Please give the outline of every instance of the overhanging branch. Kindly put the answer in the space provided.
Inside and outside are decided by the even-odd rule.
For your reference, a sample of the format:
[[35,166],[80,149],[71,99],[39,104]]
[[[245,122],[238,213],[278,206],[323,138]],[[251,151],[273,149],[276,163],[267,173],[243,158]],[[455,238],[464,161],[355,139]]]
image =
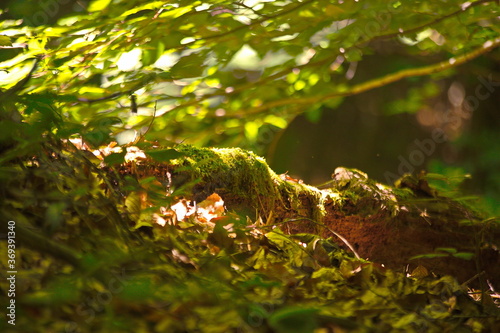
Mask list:
[[444,15],[433,20],[415,27],[411,28],[401,31],[394,32],[383,35],[376,36],[370,40],[388,39],[396,37],[403,34],[415,33],[427,27],[434,25],[452,17],[457,16],[471,9],[476,6],[498,1],[499,0],[482,0],[470,3],[466,6],[462,4],[461,8],[448,14]]
[[262,23],[269,20],[269,19],[273,19],[277,17],[286,15],[300,8],[313,2],[315,0],[309,0],[298,4],[292,8],[284,10],[272,15],[269,15],[260,19],[254,21],[247,25],[242,25],[230,30],[225,32],[212,35],[199,38],[191,42],[185,44],[185,46],[192,44],[201,40],[205,40],[214,39],[230,35],[238,31],[243,29],[247,29],[251,27]]
[[426,66],[418,68],[407,69],[372,80],[354,86],[349,90],[344,93],[334,93],[326,95],[325,99],[341,96],[354,95],[398,81],[405,78],[421,76],[425,76],[444,71],[456,67],[492,50],[500,45],[500,38],[498,38],[493,41],[488,41],[484,43],[482,47],[460,56],[451,58],[433,65]]
[[325,101],[333,98],[349,96],[358,94],[396,82],[406,78],[412,77],[425,76],[444,71],[461,65],[500,46],[500,37],[494,40],[485,42],[482,47],[470,52],[457,57],[453,57],[447,60],[435,64],[422,67],[402,70],[395,73],[390,74],[355,85],[350,88],[343,91],[336,91],[326,95],[301,98],[290,98],[267,102],[262,106],[243,111],[240,115],[254,114],[277,107],[288,105],[307,104],[312,104]]

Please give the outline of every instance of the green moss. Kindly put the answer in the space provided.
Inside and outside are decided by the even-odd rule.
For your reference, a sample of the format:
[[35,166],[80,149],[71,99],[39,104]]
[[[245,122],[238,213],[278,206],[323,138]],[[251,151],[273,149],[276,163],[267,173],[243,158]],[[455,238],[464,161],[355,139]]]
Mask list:
[[383,186],[370,179],[365,175],[358,177],[343,178],[333,183],[331,190],[321,191],[314,187],[284,180],[269,168],[264,158],[258,156],[251,152],[236,148],[200,148],[189,145],[180,145],[174,148],[184,156],[169,162],[176,166],[176,174],[184,172],[189,176],[190,181],[199,180],[198,187],[192,192],[199,196],[194,200],[202,200],[213,192],[220,194],[230,195],[241,200],[236,204],[257,212],[262,218],[266,217],[275,210],[287,210],[295,211],[297,215],[313,219],[320,223],[326,214],[325,203],[331,202],[342,211],[345,207],[345,203],[350,202],[349,207],[356,206],[355,214],[370,215],[382,209],[389,211],[391,215],[395,215],[399,211],[398,202],[398,195],[393,188]]
[[243,196],[253,202],[257,202],[259,198],[266,197],[269,201],[274,201],[279,198],[279,194],[276,188],[276,183],[279,178],[268,166],[264,159],[250,152],[237,148],[199,148],[188,145],[179,145],[174,149],[186,155],[184,158],[172,161],[177,165],[188,168],[194,179],[199,178],[206,184],[210,184],[216,193],[218,188],[239,196]]
[[189,169],[192,179],[199,179],[214,192],[224,191],[246,199],[251,207],[257,210],[261,215],[266,216],[279,205],[298,211],[302,208],[300,197],[305,195],[311,202],[312,212],[310,217],[320,222],[325,214],[324,204],[327,199],[325,193],[309,186],[282,180],[267,164],[264,158],[258,156],[251,152],[236,148],[199,148],[188,145],[179,145],[174,149],[186,155],[182,158],[172,161],[175,165]]

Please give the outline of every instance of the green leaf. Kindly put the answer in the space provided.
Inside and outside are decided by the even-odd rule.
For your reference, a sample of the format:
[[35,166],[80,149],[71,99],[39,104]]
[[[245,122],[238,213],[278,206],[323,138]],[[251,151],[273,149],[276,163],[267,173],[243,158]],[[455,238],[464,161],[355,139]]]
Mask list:
[[112,0],[95,0],[91,2],[87,9],[90,12],[97,12],[102,10],[106,8],[110,4]]
[[323,114],[323,109],[319,108],[313,108],[315,109],[311,109],[304,113],[304,116],[312,123],[317,123],[321,120],[322,112]]
[[139,5],[131,9],[126,11],[122,14],[119,16],[124,17],[137,13],[141,11],[155,9],[155,10],[159,8],[163,5],[164,5],[164,1],[152,1],[154,2],[149,2],[145,4],[141,5]]
[[97,129],[98,130],[93,130],[82,134],[84,140],[88,142],[92,147],[96,147],[100,146],[109,141],[110,137],[110,133],[108,131]]
[[122,120],[118,117],[94,117],[87,125],[87,127],[92,127],[102,129],[107,129],[112,126],[114,125],[121,124]]
[[434,249],[438,252],[446,252],[452,254],[457,253],[457,250],[454,248],[445,248],[442,247]]
[[195,53],[190,55],[182,57],[170,70],[172,77],[181,79],[186,78],[198,77],[202,75],[204,70],[203,64],[205,59],[198,53]]
[[121,164],[125,162],[125,158],[126,152],[124,149],[124,151],[117,153],[113,153],[109,155],[104,158],[104,162],[108,165],[112,166],[113,165]]
[[119,293],[119,298],[128,302],[144,302],[150,301],[155,298],[155,292],[157,288],[153,283],[152,278],[139,276],[132,279],[123,284],[123,290]]
[[53,279],[44,289],[31,292],[27,295],[23,295],[23,303],[38,306],[54,306],[62,304],[69,304],[78,300],[79,292],[75,285],[75,281],[67,277],[63,278]]
[[362,52],[361,50],[356,48],[352,48],[347,51],[345,55],[346,60],[352,62],[356,62],[362,60]]
[[134,191],[129,194],[125,200],[125,206],[131,220],[136,221],[138,221],[141,213],[141,196],[139,192],[135,191]]
[[449,255],[450,254],[436,253],[430,253],[432,254],[427,254],[417,255],[410,258],[410,260],[421,259],[428,259],[444,257],[448,257]]
[[475,255],[474,253],[464,252],[461,252],[453,254],[453,256],[462,259],[467,260],[471,260]]
[[314,308],[309,308],[298,306],[290,306],[277,310],[269,319],[269,325],[279,333],[313,333],[318,326],[317,317],[318,309]]
[[164,150],[154,150],[146,151],[147,156],[148,155],[155,160],[159,162],[165,162],[178,158],[185,156],[186,154],[182,152],[180,152],[174,149],[168,149]]
[[251,121],[246,123],[244,128],[245,130],[245,135],[247,139],[251,142],[253,142],[257,139],[260,126],[255,122]]
[[63,211],[67,208],[67,204],[63,201],[59,202],[56,202],[49,205],[45,213],[45,217],[44,226],[48,231],[53,232],[60,228],[63,223]]
[[12,43],[10,37],[2,35],[0,35],[0,46],[12,46]]

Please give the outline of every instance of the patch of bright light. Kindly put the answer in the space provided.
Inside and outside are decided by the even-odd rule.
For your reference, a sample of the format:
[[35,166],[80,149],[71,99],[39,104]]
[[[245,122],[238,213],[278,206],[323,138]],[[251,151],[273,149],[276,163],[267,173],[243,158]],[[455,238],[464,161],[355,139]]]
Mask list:
[[162,55],[161,55],[154,64],[154,66],[165,71],[173,66],[179,61],[180,57],[178,54],[174,53],[166,53]]
[[240,68],[246,70],[255,70],[261,67],[260,63],[260,59],[257,53],[254,49],[249,46],[245,44],[233,57],[229,64],[229,67],[233,67]]
[[184,38],[180,41],[181,46],[182,45],[183,45],[191,43],[195,41],[196,39],[192,37],[186,37]]
[[117,61],[117,66],[119,70],[124,71],[131,71],[139,69],[142,65],[141,58],[142,54],[142,50],[140,48],[136,48],[128,52],[126,52],[121,55],[120,56]]

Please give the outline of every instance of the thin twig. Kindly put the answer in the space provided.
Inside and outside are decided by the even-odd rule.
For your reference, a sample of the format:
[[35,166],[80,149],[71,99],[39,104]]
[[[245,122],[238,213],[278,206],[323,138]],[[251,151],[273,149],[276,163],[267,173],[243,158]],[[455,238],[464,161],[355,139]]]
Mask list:
[[253,22],[247,25],[242,25],[233,29],[229,30],[225,32],[204,37],[199,38],[192,41],[188,43],[184,44],[186,46],[200,41],[201,40],[207,40],[226,36],[234,33],[240,30],[251,27],[264,22],[270,19],[274,19],[274,18],[288,14],[300,8],[313,2],[315,0],[309,0],[303,2],[292,8],[285,10],[283,10],[273,15],[270,15],[261,19],[253,21]]
[[284,224],[290,222],[299,222],[305,220],[306,220],[322,227],[326,229],[337,237],[350,249],[357,259],[361,259],[361,258],[354,248],[348,241],[347,239],[324,224],[316,221],[312,219],[304,217],[303,217],[295,219],[291,219],[280,222],[273,225],[260,227],[261,228],[271,228],[275,226],[280,224]]
[[410,29],[405,30],[387,34],[373,37],[371,40],[388,39],[396,37],[402,34],[407,34],[411,33],[416,32],[422,29],[436,24],[449,18],[460,14],[476,6],[491,2],[495,2],[499,0],[480,0],[482,1],[477,1],[469,4],[465,9],[460,8],[460,9],[448,14],[442,16],[432,21]]
[[480,277],[485,274],[487,273],[485,271],[481,271],[481,272],[475,275],[463,283],[461,285],[465,287],[466,286],[471,282],[476,279]]
[[157,108],[157,101],[155,101],[154,112],[152,116],[151,122],[150,123],[148,127],[144,133],[142,133],[138,140],[135,142],[138,142],[142,140],[147,133],[148,133],[152,126],[156,116]]
[[260,13],[251,7],[243,3],[245,2],[238,2],[237,5],[252,11],[253,13],[267,19],[270,19],[270,17],[266,15]]

